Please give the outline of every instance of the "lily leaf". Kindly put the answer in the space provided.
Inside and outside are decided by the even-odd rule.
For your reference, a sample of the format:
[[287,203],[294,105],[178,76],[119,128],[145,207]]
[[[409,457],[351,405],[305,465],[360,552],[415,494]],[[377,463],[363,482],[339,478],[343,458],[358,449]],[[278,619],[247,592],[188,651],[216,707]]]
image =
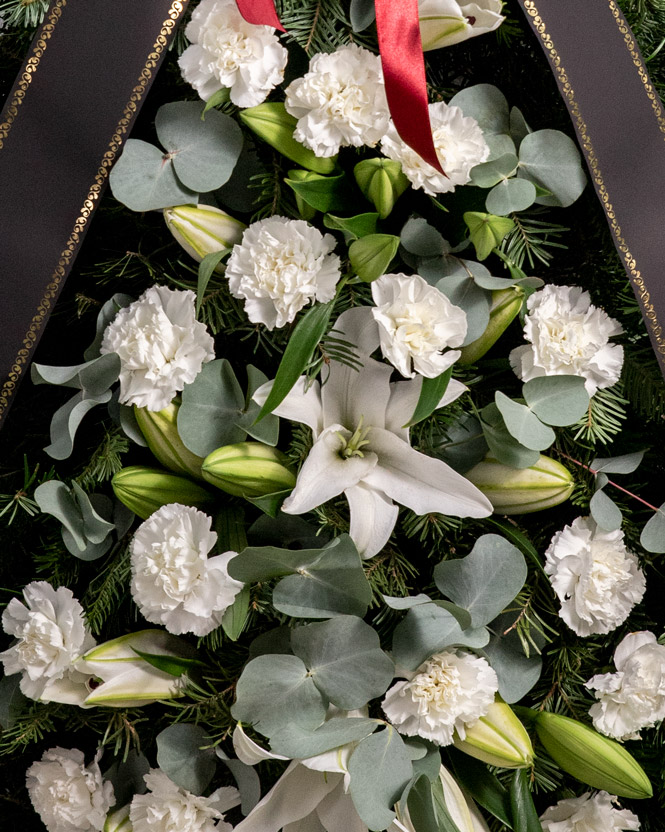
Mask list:
[[411,427],[431,415],[437,408],[446,391],[452,375],[452,367],[436,378],[423,378],[420,394],[414,413],[411,419],[404,427]]

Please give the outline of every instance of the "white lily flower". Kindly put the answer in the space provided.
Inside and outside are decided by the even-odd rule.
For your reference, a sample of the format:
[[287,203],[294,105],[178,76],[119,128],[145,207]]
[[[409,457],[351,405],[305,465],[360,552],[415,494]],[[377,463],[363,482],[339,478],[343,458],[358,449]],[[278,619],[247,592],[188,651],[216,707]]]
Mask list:
[[497,29],[505,19],[501,14],[503,0],[479,0],[475,2],[465,2],[465,0],[420,0],[419,7],[420,29],[424,52],[462,42],[468,39]]
[[[438,513],[460,517],[486,517],[492,513],[491,503],[474,485],[443,462],[418,452],[411,447],[407,425],[413,414],[420,395],[422,378],[391,383],[392,367],[368,357],[379,345],[379,331],[369,306],[346,310],[334,326],[336,337],[356,345],[363,366],[358,370],[333,360],[330,365],[328,378],[323,386],[316,381],[307,388],[303,376],[275,411],[276,415],[305,424],[313,430],[314,444],[298,476],[295,488],[281,508],[287,514],[302,514],[343,493],[350,506],[350,535],[362,556],[368,558],[376,554],[385,546],[396,523],[399,503],[419,514]],[[452,379],[438,407],[448,405],[467,389],[461,382]],[[255,393],[254,398],[259,404],[265,403],[273,382],[268,382]]]

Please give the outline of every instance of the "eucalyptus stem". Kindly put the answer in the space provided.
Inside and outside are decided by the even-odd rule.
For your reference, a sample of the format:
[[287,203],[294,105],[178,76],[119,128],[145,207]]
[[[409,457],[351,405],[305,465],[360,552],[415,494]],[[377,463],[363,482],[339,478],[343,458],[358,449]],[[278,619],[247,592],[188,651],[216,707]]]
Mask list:
[[[644,505],[653,511],[658,512],[659,508],[653,505],[624,487],[608,478],[607,483],[611,485]],[[559,451],[559,455],[595,475],[603,472],[594,469],[577,460],[563,452]]]

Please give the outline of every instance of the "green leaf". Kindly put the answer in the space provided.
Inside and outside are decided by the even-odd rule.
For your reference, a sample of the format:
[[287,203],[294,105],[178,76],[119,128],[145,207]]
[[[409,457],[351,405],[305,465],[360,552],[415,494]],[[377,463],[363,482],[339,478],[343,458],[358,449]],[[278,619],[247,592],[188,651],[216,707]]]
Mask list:
[[487,195],[485,206],[487,211],[491,214],[502,216],[526,210],[533,204],[537,197],[536,188],[533,183],[525,179],[514,178],[504,180],[496,185]]
[[526,406],[512,400],[500,391],[495,391],[495,403],[503,417],[507,430],[521,445],[532,450],[542,451],[551,446],[555,440],[556,436],[551,428],[543,424],[533,412]]
[[62,460],[69,457],[72,452],[76,433],[81,422],[87,413],[99,404],[106,404],[112,400],[111,390],[91,397],[82,391],[74,396],[55,412],[52,418],[50,428],[50,435],[51,443],[43,450],[54,459]]
[[436,283],[436,288],[449,298],[452,304],[463,309],[467,317],[467,333],[463,343],[463,347],[477,340],[485,331],[490,320],[491,294],[478,286],[470,273],[465,270],[463,272],[444,277]]
[[339,616],[326,621],[298,627],[292,631],[291,643],[294,654],[304,662],[314,683],[330,702],[340,708],[350,710],[362,707],[370,700],[384,694],[394,675],[394,663],[381,649],[378,634],[361,619],[353,616]]
[[381,724],[378,720],[365,718],[333,717],[313,731],[308,731],[297,725],[290,725],[279,731],[272,736],[270,742],[272,751],[292,759],[296,758],[302,759],[318,755],[352,742],[357,742],[372,734]]
[[190,659],[176,656],[144,652],[132,647],[132,651],[145,661],[150,665],[163,672],[175,677],[179,677],[186,673],[200,667],[205,667],[204,663],[196,659]]
[[483,648],[489,642],[489,634],[485,627],[463,631],[454,616],[448,611],[433,603],[417,605],[410,609],[402,622],[395,628],[392,645],[395,662],[400,666],[408,670],[414,670],[433,654],[452,646],[468,646],[474,648]]
[[510,788],[510,796],[511,812],[513,819],[513,829],[517,832],[543,832],[528,783],[529,774],[527,770],[523,768],[515,771],[512,778]]
[[56,480],[50,480],[37,487],[34,494],[34,498],[42,513],[53,515],[70,533],[80,551],[85,549],[87,544],[83,528],[83,518],[73,494],[64,482]]
[[[90,498],[75,481],[72,485],[74,495],[76,499],[83,522],[83,533],[86,539],[91,542],[97,544],[102,542],[110,533],[114,528],[114,524],[108,521],[98,514],[93,505]],[[109,502],[108,507],[110,516],[111,510],[111,505]]]
[[539,452],[527,448],[522,445],[510,434],[505,425],[504,419],[495,403],[490,403],[480,413],[484,436],[492,455],[501,463],[516,468],[528,468],[537,463],[540,456]]
[[374,734],[360,742],[351,756],[348,766],[350,778],[350,793],[357,811],[370,830],[385,830],[396,817],[392,808],[399,798],[412,776],[413,767],[402,739],[396,730],[388,724],[381,732]]
[[607,531],[615,531],[621,528],[622,520],[622,515],[621,511],[614,501],[609,497],[605,493],[602,489],[598,489],[591,498],[589,506],[589,510],[592,517],[598,526]]
[[[460,832],[455,824],[447,827],[441,823],[436,810],[432,790],[432,782],[424,775],[419,775],[407,786],[406,804],[413,829],[419,832]],[[403,806],[405,802],[404,793],[399,803]]]
[[210,783],[216,771],[216,756],[213,748],[202,748],[211,742],[202,727],[188,723],[177,723],[169,726],[158,734],[156,739],[157,751],[157,763],[161,770],[177,785],[200,796]]
[[404,426],[405,428],[413,426],[429,416],[437,409],[442,398],[445,393],[452,375],[452,367],[451,367],[439,376],[434,378],[423,378],[419,398],[411,420]]
[[55,366],[35,364],[31,365],[31,379],[34,384],[46,384],[74,388],[84,391],[92,396],[105,393],[118,378],[120,367],[120,358],[114,353],[109,353],[100,356],[94,357],[79,365],[61,367]]
[[326,212],[333,210],[343,210],[352,203],[357,195],[353,190],[346,174],[342,173],[335,176],[325,176],[314,173],[309,173],[306,179],[284,179],[286,184],[309,205],[319,211]]
[[482,188],[491,188],[501,182],[505,181],[516,173],[518,162],[517,156],[512,152],[501,155],[491,161],[482,163],[475,166],[470,170],[471,183]]
[[515,597],[522,588],[527,578],[527,569],[524,557],[518,549],[502,537],[492,534],[480,536],[469,555],[464,558],[440,562],[434,569],[434,580],[440,591],[470,613],[473,628],[483,627],[495,618]]
[[257,507],[268,516],[273,518],[277,517],[284,501],[288,497],[292,490],[290,487],[289,489],[282,490],[259,496],[250,496],[246,495],[244,498]]
[[215,92],[205,103],[204,109],[201,114],[201,120],[205,120],[205,116],[208,111],[226,103],[230,101],[230,88],[223,87]]
[[644,452],[641,451],[610,458],[594,458],[589,467],[596,472],[628,474],[636,470],[642,462]]
[[242,131],[234,119],[215,110],[210,110],[203,121],[201,117],[205,106],[202,102],[178,101],[163,105],[158,111],[155,120],[155,128],[160,142],[167,152],[178,178],[185,186],[199,193],[215,190],[223,185],[230,177],[242,149]]
[[[503,614],[490,623],[490,629],[493,634],[488,644],[482,651],[497,675],[499,684],[499,694],[504,701],[510,704],[520,701],[533,687],[538,680],[542,671],[542,659],[534,649],[530,656],[526,656],[516,629],[514,625],[519,613],[513,612]],[[531,638],[537,638],[538,634],[535,630],[531,633]]]
[[307,366],[316,347],[325,333],[333,310],[333,301],[325,304],[316,304],[304,314],[296,326],[287,344],[270,392],[257,417],[255,423],[260,421],[273,411],[285,398]]
[[485,520],[501,530],[504,537],[508,538],[521,551],[531,559],[533,565],[545,576],[545,572],[542,564],[540,555],[531,542],[515,525],[506,521],[499,520],[494,517],[490,517]]
[[[131,801],[135,794],[144,794],[147,788],[143,777],[150,771],[150,763],[144,755],[131,749],[125,759],[119,758],[103,773],[104,780],[112,783],[116,800],[116,806],[123,806]],[[122,832],[122,826],[119,831]]]
[[253,767],[244,763],[237,759],[229,758],[225,753],[220,746],[216,746],[215,751],[217,756],[230,770],[236,782],[241,798],[241,812],[246,817],[258,803],[261,796],[261,790],[260,781],[258,775]]
[[250,599],[251,596],[249,587],[244,587],[236,596],[232,605],[227,608],[224,613],[222,618],[221,625],[226,636],[232,641],[237,641],[243,631],[248,620]]
[[508,104],[504,95],[496,86],[488,84],[480,84],[466,88],[453,96],[449,103],[462,109],[465,116],[475,118],[483,132],[489,134],[508,134],[510,128]]
[[253,399],[254,392],[269,380],[266,375],[249,363],[246,368],[248,380],[244,411],[236,421],[236,425],[246,431],[248,435],[260,442],[276,447],[279,436],[279,417],[272,415],[268,416],[256,425],[256,418],[261,408]]
[[21,678],[21,674],[17,673],[10,676],[2,676],[0,679],[0,728],[6,730],[11,728],[15,724],[16,720],[26,706],[28,699],[22,693],[19,686]]
[[400,236],[401,245],[410,253],[420,257],[444,256],[450,254],[451,246],[435,228],[424,219],[411,217],[403,227]]
[[521,111],[516,107],[512,107],[510,111],[510,133],[513,140],[518,147],[526,136],[532,132],[527,123]]
[[582,167],[579,151],[573,140],[560,131],[549,129],[534,132],[524,137],[519,150],[519,166],[518,175],[550,191],[552,196],[537,197],[537,202],[541,205],[567,207],[577,200],[586,186],[586,176]]
[[493,250],[514,227],[514,222],[508,218],[480,212],[467,212],[462,216],[469,230],[469,238],[474,245],[479,260],[485,260]]
[[574,424],[586,413],[589,405],[589,397],[585,388],[585,381],[582,377],[564,375],[560,376],[546,376],[534,378],[523,385],[523,395],[529,407],[541,421],[548,425],[563,426]]
[[164,152],[153,145],[140,140],[128,139],[121,155],[111,170],[109,177],[110,185],[114,198],[134,211],[141,212],[161,209],[177,205],[196,203],[198,199],[197,192],[185,186],[176,176],[172,162]]
[[368,235],[376,233],[377,221],[379,217],[378,213],[365,213],[346,218],[336,216],[329,214],[324,215],[323,223],[326,228],[343,231],[347,241],[361,238]]
[[398,250],[400,241],[398,237],[386,234],[371,234],[353,242],[349,248],[349,258],[352,267],[358,276],[365,282],[371,282],[386,273]]
[[485,764],[449,746],[447,752],[451,761],[455,776],[459,783],[471,796],[477,803],[509,828],[513,829],[510,807],[510,797],[508,792],[495,775],[491,774]]
[[211,277],[217,266],[229,250],[225,248],[219,251],[206,254],[200,264],[198,270],[196,308],[196,315],[198,317],[207,287]]
[[276,654],[268,654],[252,659],[245,667],[236,686],[236,701],[230,710],[234,719],[253,725],[255,729],[268,737],[292,723],[305,729],[313,730],[323,722],[328,704],[317,688],[304,663],[296,656]]
[[445,439],[437,446],[435,454],[437,458],[441,459],[459,473],[464,473],[483,460],[489,448],[484,437],[480,421],[472,414],[462,414],[459,419],[450,426],[446,428]]
[[349,17],[353,31],[357,33],[361,32],[368,28],[375,20],[375,9],[374,0],[351,0]]
[[665,553],[665,503],[663,503],[646,524],[642,531],[640,538],[640,544],[648,552],[660,554]]

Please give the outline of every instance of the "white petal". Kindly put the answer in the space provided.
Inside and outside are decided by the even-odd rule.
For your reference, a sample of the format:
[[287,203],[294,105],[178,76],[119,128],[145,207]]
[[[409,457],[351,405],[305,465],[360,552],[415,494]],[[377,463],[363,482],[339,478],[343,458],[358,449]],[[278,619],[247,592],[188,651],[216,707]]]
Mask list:
[[[390,384],[391,394],[388,404],[385,421],[385,428],[408,442],[408,431],[402,427],[411,420],[420,396],[422,385],[422,377],[418,376],[411,381],[400,381]],[[445,392],[438,404],[437,409],[447,406],[469,389],[465,385],[455,379],[450,379]]]
[[327,832],[327,831],[320,821],[317,813],[315,811],[306,817],[300,820],[288,825],[283,828],[282,832]]
[[246,735],[240,723],[238,723],[234,730],[232,738],[234,749],[238,758],[247,765],[253,766],[262,761],[270,759],[285,760],[290,758],[281,756],[264,749]]
[[334,336],[353,343],[361,354],[369,355],[377,349],[380,343],[379,328],[375,321],[370,307],[361,306],[350,309],[341,314],[334,325]]
[[105,682],[91,692],[85,700],[85,706],[100,705],[115,707],[136,707],[156,701],[177,698],[185,682],[185,677],[176,677],[151,667],[140,666],[134,666]]
[[[305,390],[306,379],[302,375],[292,389],[273,412],[278,416],[307,425],[317,434],[322,430],[322,407],[319,382],[315,381]],[[275,381],[268,381],[256,390],[253,396],[253,400],[262,406],[265,402]]]
[[281,509],[287,514],[299,514],[309,511],[338,495],[367,476],[377,464],[377,456],[369,451],[362,457],[355,456],[345,460],[340,454],[342,443],[338,432],[347,439],[351,433],[340,425],[332,425],[323,432],[312,448],[300,471],[294,490],[284,503]]
[[340,783],[338,787],[333,791],[321,802],[317,809],[317,813],[323,825],[327,832],[367,832],[368,828],[360,818],[350,795],[344,792],[344,784]]
[[389,497],[419,514],[438,513],[461,517],[486,517],[492,513],[491,503],[474,485],[443,462],[420,453],[409,447],[407,443],[388,431],[374,428],[370,434],[371,448],[379,457],[379,464],[365,479],[365,483],[385,492]]
[[222,813],[226,812],[236,806],[240,805],[241,801],[240,794],[237,788],[233,787],[220,787],[207,798],[213,808]]
[[366,426],[375,425],[382,428],[385,424],[386,412],[390,396],[390,387],[389,380],[392,373],[392,367],[361,355],[363,366],[357,370],[333,360],[330,365],[329,374],[321,392],[324,416],[324,428],[334,424],[341,424],[354,431],[362,417]]
[[235,827],[235,832],[278,832],[286,825],[307,817],[313,812],[326,795],[336,787],[342,778],[342,775],[328,774],[312,771],[293,761],[273,787],[242,822]]
[[396,523],[398,514],[398,507],[383,492],[369,487],[362,482],[357,485],[345,490],[345,495],[349,503],[350,511],[350,535],[359,552],[363,558],[370,558],[377,554],[385,546]]
[[614,662],[618,671],[622,671],[626,662],[630,659],[633,653],[640,648],[647,644],[653,644],[657,643],[655,635],[648,631],[639,631],[627,634],[617,647],[614,654]]

